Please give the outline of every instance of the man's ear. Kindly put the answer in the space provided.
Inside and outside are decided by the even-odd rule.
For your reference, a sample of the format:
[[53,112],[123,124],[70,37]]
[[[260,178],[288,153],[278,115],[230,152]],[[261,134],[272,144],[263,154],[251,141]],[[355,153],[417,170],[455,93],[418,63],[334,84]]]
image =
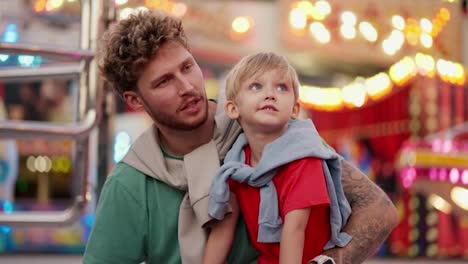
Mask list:
[[227,100],[225,106],[225,111],[229,118],[234,119],[234,120],[239,118],[239,114],[237,106],[233,101]]
[[300,109],[300,105],[299,101],[296,101],[293,107],[291,115],[291,119],[297,119],[299,115]]
[[131,108],[138,111],[140,110],[144,110],[144,105],[137,93],[134,91],[126,91],[124,92],[123,93],[123,98],[126,104]]

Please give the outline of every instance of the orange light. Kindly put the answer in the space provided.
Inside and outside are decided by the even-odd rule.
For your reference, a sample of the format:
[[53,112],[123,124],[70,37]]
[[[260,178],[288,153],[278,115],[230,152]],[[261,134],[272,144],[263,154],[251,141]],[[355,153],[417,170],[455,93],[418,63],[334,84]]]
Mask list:
[[43,12],[45,10],[46,4],[46,0],[36,0],[35,5],[34,3],[34,8],[35,12]]
[[444,21],[448,21],[450,18],[450,14],[449,10],[445,8],[441,8],[439,11],[438,17],[439,17]]

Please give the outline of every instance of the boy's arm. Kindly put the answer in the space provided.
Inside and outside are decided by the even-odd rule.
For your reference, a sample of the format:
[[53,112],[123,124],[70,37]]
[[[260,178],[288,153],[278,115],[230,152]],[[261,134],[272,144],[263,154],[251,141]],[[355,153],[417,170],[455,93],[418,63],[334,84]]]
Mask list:
[[232,192],[230,195],[230,204],[232,208],[232,212],[230,214],[226,215],[224,219],[218,223],[214,224],[209,235],[205,249],[203,261],[204,264],[221,264],[226,263],[226,259],[231,248],[234,239],[237,222],[239,215],[239,208],[235,197]]
[[281,236],[280,249],[280,264],[287,264],[302,263],[302,259],[305,237],[305,232],[307,225],[310,212],[310,207],[308,208],[293,210],[286,214],[285,218],[282,232]]
[[363,173],[346,161],[342,161],[342,182],[345,195],[351,205],[352,213],[343,231],[345,231],[354,237],[351,241],[345,248],[335,248],[326,251],[322,254],[332,257],[337,264],[349,264],[361,263],[367,258],[372,255],[398,223],[398,215],[395,207],[386,194]]

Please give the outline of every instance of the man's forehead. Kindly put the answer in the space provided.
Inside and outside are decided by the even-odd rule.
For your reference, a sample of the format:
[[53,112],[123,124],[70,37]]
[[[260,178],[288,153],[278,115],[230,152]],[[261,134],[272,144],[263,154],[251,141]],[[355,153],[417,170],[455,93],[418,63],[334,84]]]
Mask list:
[[188,60],[192,60],[193,58],[192,54],[183,46],[180,44],[166,44],[160,48],[153,58],[153,64],[157,64],[158,69],[166,71],[178,66]]
[[156,53],[155,56],[156,59],[161,58],[168,59],[172,58],[174,59],[179,58],[179,59],[183,57],[186,58],[192,57],[191,53],[188,51],[186,47],[179,43],[174,41],[172,41],[166,43],[162,45]]

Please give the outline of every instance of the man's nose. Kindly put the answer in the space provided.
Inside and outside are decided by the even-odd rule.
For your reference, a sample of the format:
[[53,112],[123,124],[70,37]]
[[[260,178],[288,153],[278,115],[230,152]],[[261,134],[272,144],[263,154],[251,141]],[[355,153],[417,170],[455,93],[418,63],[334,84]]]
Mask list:
[[183,95],[184,94],[193,90],[194,90],[194,87],[188,79],[184,76],[180,76],[176,79],[178,80],[178,89],[179,93]]

